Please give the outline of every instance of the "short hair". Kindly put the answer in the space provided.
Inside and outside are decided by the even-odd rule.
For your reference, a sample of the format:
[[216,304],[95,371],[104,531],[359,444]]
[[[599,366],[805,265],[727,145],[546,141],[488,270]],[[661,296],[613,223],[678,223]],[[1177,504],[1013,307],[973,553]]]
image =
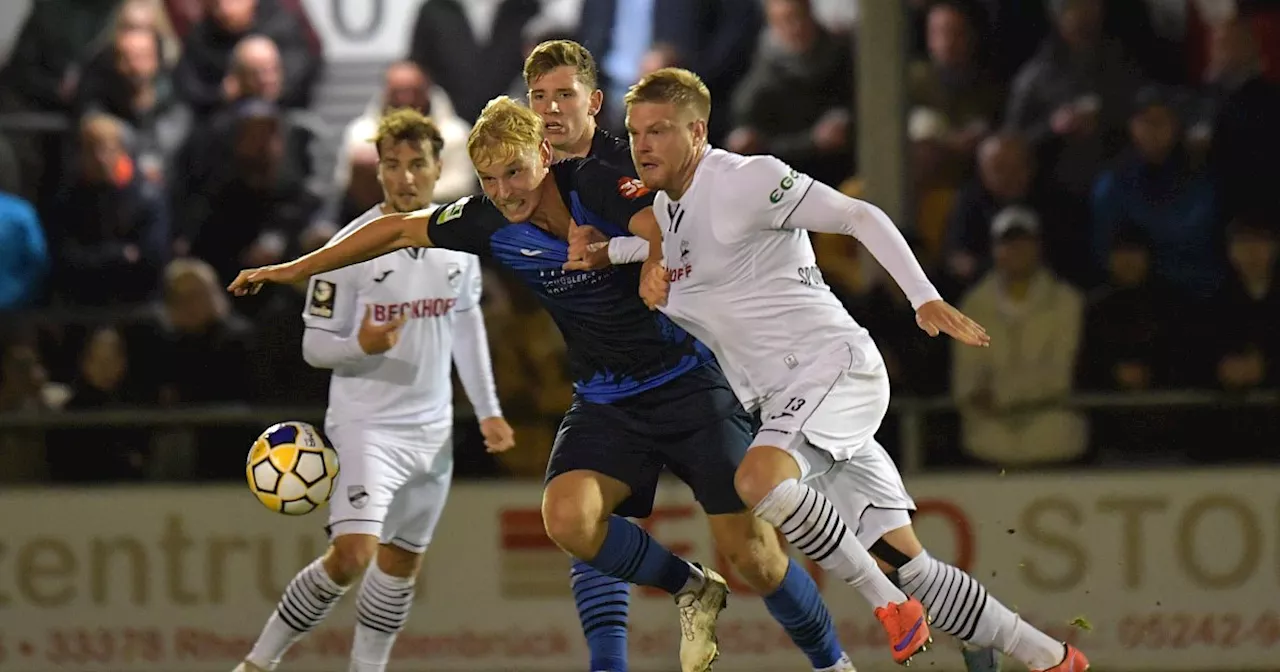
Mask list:
[[441,131],[434,121],[420,112],[410,108],[403,108],[390,111],[379,120],[375,135],[372,139],[380,159],[382,155],[384,141],[390,141],[390,148],[400,142],[408,142],[418,145],[429,142],[432,148],[434,158],[439,160],[444,146],[444,141]]
[[629,89],[625,96],[624,101],[628,107],[637,103],[671,103],[678,108],[691,110],[701,119],[705,120],[709,119],[711,108],[711,96],[708,88],[699,76],[692,72],[681,68],[662,68],[647,75]]
[[532,148],[537,148],[543,140],[543,121],[534,111],[508,96],[499,96],[488,102],[474,124],[467,143],[467,149],[473,164],[507,162]]
[[527,85],[532,87],[535,80],[562,66],[574,67],[576,78],[590,91],[594,91],[598,86],[598,70],[596,62],[591,52],[579,43],[565,39],[556,39],[542,42],[536,46],[525,60],[523,71],[523,76]]

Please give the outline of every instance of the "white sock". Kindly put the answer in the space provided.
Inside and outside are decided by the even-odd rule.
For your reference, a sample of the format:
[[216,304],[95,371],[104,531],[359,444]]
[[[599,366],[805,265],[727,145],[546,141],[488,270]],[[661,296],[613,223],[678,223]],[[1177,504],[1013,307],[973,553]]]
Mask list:
[[824,495],[794,479],[789,479],[777,485],[754,509],[756,515],[778,528],[789,542],[822,567],[855,588],[875,607],[905,602],[908,598],[879,568],[872,556],[864,549]]
[[275,670],[287,650],[326,617],[347,589],[335,583],[324,569],[322,559],[317,559],[298,573],[287,587],[275,611],[270,617],[247,659],[250,663],[267,670]]
[[833,665],[829,667],[815,670],[814,672],[846,672],[854,669],[850,658],[847,653],[844,653],[838,661]]
[[357,599],[357,623],[351,656],[349,672],[382,672],[386,667],[397,636],[407,621],[414,597],[415,579],[395,577],[382,572],[374,562],[366,572]]
[[1061,663],[1065,654],[1064,645],[1025,622],[1016,614],[988,594],[985,588],[971,576],[959,569],[934,559],[925,551],[898,569],[901,584],[907,593],[920,599],[932,617],[931,626],[971,643],[984,647],[993,646],[1034,670],[1046,670]]

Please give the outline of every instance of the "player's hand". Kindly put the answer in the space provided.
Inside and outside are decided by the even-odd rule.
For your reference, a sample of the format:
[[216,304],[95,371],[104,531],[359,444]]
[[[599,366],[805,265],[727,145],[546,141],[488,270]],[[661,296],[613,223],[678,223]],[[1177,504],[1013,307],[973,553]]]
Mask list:
[[375,355],[385,353],[395,346],[399,339],[401,330],[407,319],[407,315],[403,313],[393,320],[377,323],[373,321],[373,312],[371,306],[367,306],[364,317],[357,334],[357,340],[361,348],[366,354]]
[[916,312],[916,320],[919,327],[931,336],[936,337],[941,333],[945,333],[960,342],[971,346],[986,347],[990,345],[990,338],[984,328],[949,304],[941,300],[936,300],[923,304]]
[[642,270],[640,286],[640,297],[651,310],[655,310],[667,304],[670,286],[666,270],[661,260],[650,259],[645,261]]
[[479,423],[481,432],[484,438],[487,453],[498,453],[505,452],[515,446],[514,433],[511,427],[503,417],[497,416],[481,419]]
[[608,252],[608,239],[598,230],[591,226],[581,226],[571,219],[569,227],[568,242],[568,255],[567,262],[561,267],[565,270],[593,270],[608,267],[610,263]]
[[306,279],[291,261],[286,263],[270,265],[252,269],[242,270],[226,289],[236,296],[243,296],[249,294],[257,294],[264,284],[270,283],[287,285],[296,283]]

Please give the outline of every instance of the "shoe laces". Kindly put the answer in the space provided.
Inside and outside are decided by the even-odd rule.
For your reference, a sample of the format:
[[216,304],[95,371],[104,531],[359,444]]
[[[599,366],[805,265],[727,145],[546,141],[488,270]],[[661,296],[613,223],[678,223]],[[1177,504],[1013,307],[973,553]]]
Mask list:
[[696,595],[690,593],[677,597],[681,632],[683,638],[688,641],[693,641],[695,637],[694,619],[698,611],[698,600]]

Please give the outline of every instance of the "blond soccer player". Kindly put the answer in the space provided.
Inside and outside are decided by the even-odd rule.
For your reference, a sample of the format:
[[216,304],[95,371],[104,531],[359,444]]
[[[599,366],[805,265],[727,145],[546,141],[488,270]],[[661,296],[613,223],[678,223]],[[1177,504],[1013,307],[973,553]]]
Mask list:
[[[803,552],[856,589],[871,603],[888,634],[894,660],[905,663],[927,643],[931,625],[967,642],[996,648],[1038,672],[1081,672],[1089,667],[1082,653],[1031,626],[990,595],[972,576],[929,555],[915,535],[909,514],[915,507],[890,457],[873,438],[889,405],[889,383],[883,359],[871,337],[846,311],[821,278],[807,231],[857,236],[911,299],[919,326],[933,337],[943,332],[969,346],[989,346],[986,331],[941,299],[896,227],[881,210],[812,180],[771,156],[746,157],[707,146],[706,132],[712,99],[695,73],[668,67],[644,77],[627,95],[627,126],[637,171],[647,187],[660,191],[655,201],[665,268],[651,267],[642,282],[642,297],[712,348],[745,408],[760,411],[764,422],[734,479],[740,496]],[[896,572],[901,589],[884,573]]]

